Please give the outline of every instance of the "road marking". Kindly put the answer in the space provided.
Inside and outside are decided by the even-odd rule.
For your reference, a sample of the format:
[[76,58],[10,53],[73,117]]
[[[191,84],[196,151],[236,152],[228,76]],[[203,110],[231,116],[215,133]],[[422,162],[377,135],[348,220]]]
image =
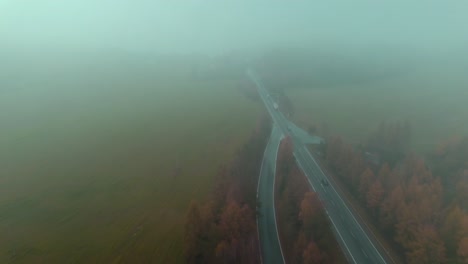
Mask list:
[[[341,239],[341,240],[349,254],[349,255],[352,259],[353,263],[357,263],[352,254],[346,243],[346,242],[339,231],[335,223],[332,218],[332,217],[328,216],[331,221],[334,227],[334,228]],[[299,165],[306,176],[307,179],[312,188],[315,190],[312,183],[307,175],[306,171],[302,166],[302,165],[298,159],[295,160],[297,160]],[[306,164],[310,170],[316,173],[317,173],[317,171],[312,169],[313,167],[306,163]],[[336,205],[333,199],[329,201],[334,205]],[[327,211],[325,207],[326,214],[329,215],[328,210]],[[303,156],[302,157],[305,161],[305,157]],[[300,157],[301,157],[301,155],[297,155]],[[300,149],[299,152],[301,152]]]
[[[260,92],[262,100],[266,107],[275,124],[277,124],[283,133],[283,129],[281,126],[281,117],[285,118],[281,114],[278,118],[276,115],[277,113],[272,111],[264,97],[264,96],[261,92],[266,89],[261,82],[261,79],[250,69],[248,69],[247,73],[252,80],[253,80]],[[359,224],[354,216],[346,205],[341,197],[332,185],[333,190],[338,197],[341,201],[343,205],[350,214],[354,221],[359,227],[366,237],[369,242],[377,252],[383,263],[386,263],[380,253],[376,248],[362,228],[360,224]],[[347,246],[345,241],[339,232],[331,216],[330,219],[335,228],[335,229],[343,242],[352,259],[355,264],[356,262],[349,249]],[[306,151],[311,158],[315,165],[316,166],[309,167],[314,169],[314,174],[318,172],[317,168],[321,171],[322,176],[326,177],[319,165],[316,163],[315,159],[311,156],[310,152],[306,149]],[[310,184],[312,185],[306,172],[303,169],[303,171],[308,179]],[[283,262],[284,258],[280,242],[281,254],[282,252]],[[275,226],[276,224],[276,212],[275,214]],[[289,135],[291,133],[285,132]],[[276,162],[275,167],[276,169]]]
[[[383,263],[386,263],[379,251],[376,249],[375,245],[371,242],[369,237],[365,231],[363,230],[361,226],[357,221],[352,213],[349,209],[346,204],[341,197],[337,192],[333,186],[331,186],[333,190],[338,197],[342,202],[347,211],[349,212],[354,221],[364,234],[367,239],[379,256]],[[322,174],[322,175],[326,176],[325,175],[320,167],[316,162],[315,160],[307,150],[307,152],[308,154],[312,160],[316,165],[319,169]]]
[[[306,178],[312,188],[315,193],[316,191],[314,187],[309,178],[309,177],[306,176],[305,178]],[[300,167],[303,172],[304,170],[301,164],[299,163],[301,162],[298,162],[299,166]]]
[[[281,133],[281,131],[278,131],[278,127],[274,124],[273,123],[272,131],[269,138],[267,145],[264,152],[264,157],[262,161],[260,173],[258,182],[257,191],[257,200],[258,202],[258,198],[260,183],[262,176],[263,167],[265,159],[265,155],[267,154],[267,150],[271,149],[272,142],[273,142],[278,133]],[[277,233],[278,241],[283,259],[283,263],[284,261],[284,255],[282,251],[281,244],[279,238],[278,230],[276,220],[276,215],[274,203],[274,190],[273,193],[273,205],[275,225]],[[260,237],[258,225],[258,216],[256,220],[257,224],[257,233],[259,241],[260,241]],[[276,162],[279,145],[278,143],[277,151],[275,153],[275,169],[276,167]],[[280,143],[283,138],[283,134],[279,134],[280,139],[279,140]],[[275,185],[275,175],[276,173],[274,168],[274,178],[273,189]],[[263,262],[262,251],[260,255],[261,260],[262,264]],[[262,250],[262,247],[260,247],[260,250]]]
[[339,236],[340,236],[341,240],[345,246],[354,263],[357,263],[348,247],[346,243],[338,229],[335,224],[332,218],[330,216],[330,219],[335,229]]
[[[265,159],[265,156],[269,147],[271,143],[272,138],[274,131],[274,127],[273,125],[268,141],[267,145],[266,145],[262,161],[259,178],[258,177],[257,193],[256,198],[257,196],[257,212],[258,210],[258,200],[260,183],[262,178],[262,172]],[[260,244],[260,236],[259,231],[260,229],[258,224],[258,220],[259,216],[257,216],[256,219],[257,228],[257,232],[259,244]],[[260,246],[260,257],[261,263],[263,263],[262,250],[261,244]]]
[[274,176],[273,183],[273,208],[275,225],[277,237],[281,253],[282,258],[283,260],[283,264],[286,263],[285,260],[284,256],[280,239],[278,229],[276,217],[275,200],[275,191],[276,173],[276,164],[279,147],[284,136],[285,135],[281,134],[280,137],[279,143],[275,152],[274,166],[273,171]]
[[257,186],[257,199],[258,201],[258,197],[259,191],[260,183],[263,167],[266,153],[270,144],[271,139],[273,135],[274,127],[273,127],[269,138],[268,141],[267,145],[266,145],[262,161],[261,166],[260,173]]
[[350,231],[351,235],[356,239],[356,237],[353,231]]
[[361,250],[366,257],[366,258],[370,258],[369,257],[363,249],[361,249]]

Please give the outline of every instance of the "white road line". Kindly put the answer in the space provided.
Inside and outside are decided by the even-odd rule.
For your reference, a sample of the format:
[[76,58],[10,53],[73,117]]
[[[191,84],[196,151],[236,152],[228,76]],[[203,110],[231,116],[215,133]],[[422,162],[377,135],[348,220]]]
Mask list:
[[259,189],[260,185],[262,172],[265,159],[265,156],[269,146],[271,144],[270,141],[271,140],[273,135],[274,127],[272,127],[272,131],[271,132],[265,148],[261,165],[260,173],[257,186],[257,201],[258,199]]
[[361,249],[361,250],[366,257],[366,258],[370,258],[369,257],[363,249]]
[[[370,239],[364,231],[341,197],[337,192],[332,185],[332,189],[339,198],[344,206],[360,229],[364,234],[370,243],[377,252],[383,263],[387,263],[385,261]],[[274,113],[270,108],[267,102],[260,92],[262,100],[266,106],[267,109],[275,124],[277,124],[280,130],[283,130],[280,124],[281,119],[279,116],[277,119]],[[265,90],[261,81],[249,68],[248,73],[249,77],[254,81],[256,85],[259,90]],[[305,150],[315,164],[315,169],[312,165],[312,172],[317,173],[317,168],[319,169],[323,177],[326,177],[322,170],[310,153],[306,148]],[[345,241],[339,232],[331,216],[330,219],[335,228],[335,229],[343,242],[347,250],[352,258],[354,263],[356,263],[348,247],[347,246]],[[284,257],[280,242],[280,247],[282,255],[284,262]],[[306,177],[308,180],[313,189],[313,186],[310,181],[309,177]],[[276,224],[276,211],[275,213],[275,226]],[[307,175],[307,174],[303,169],[303,172]],[[275,163],[275,170],[276,168],[276,161]],[[333,203],[334,205],[334,200],[331,200]],[[367,256],[364,251],[362,252]],[[273,198],[275,193],[273,192]],[[300,165],[302,170],[302,165]],[[275,211],[275,207],[273,205],[274,209]],[[276,177],[276,171],[275,174]],[[279,235],[278,238],[279,241]]]
[[[324,207],[326,214],[329,215],[329,219],[330,219],[333,225],[335,230],[340,237],[345,247],[349,254],[349,255],[354,263],[357,263],[352,254],[346,243],[346,242],[343,238],[332,218],[329,214],[327,209]],[[299,165],[306,176],[307,179],[311,187],[315,190],[312,183],[311,182],[306,172],[303,168],[300,162],[298,162]],[[331,201],[334,205],[334,201],[332,200]]]
[[[346,209],[349,213],[355,222],[361,230],[365,235],[365,236],[369,242],[375,250],[379,256],[383,263],[387,263],[386,262],[383,258],[380,253],[376,248],[365,231],[363,230],[361,226],[357,221],[352,213],[349,209],[346,204],[341,197],[337,192],[333,186],[331,186],[333,190],[338,197],[341,201]],[[315,160],[311,155],[309,151],[307,151],[308,154],[324,176],[326,176],[325,175],[318,164],[317,164]]]
[[[258,210],[258,203],[259,189],[262,176],[263,167],[265,159],[265,156],[269,147],[271,143],[272,138],[274,131],[274,124],[273,124],[271,133],[267,142],[264,153],[261,166],[260,173],[258,180],[257,189],[257,212]],[[262,253],[262,249],[260,239],[259,229],[258,220],[258,215],[256,218],[257,230],[258,239],[260,246],[259,245],[260,254],[260,258],[262,264],[263,262]]]
[[[335,207],[337,205],[333,199],[330,199],[331,205],[332,203]],[[326,177],[324,173],[323,172],[320,168],[316,163],[315,161],[314,161],[317,166],[318,167],[319,167],[320,171],[322,174],[323,177]],[[342,202],[344,202],[338,194],[337,194],[335,189],[332,190],[334,190],[336,195],[340,198]],[[335,225],[333,220],[330,216],[330,219],[334,225],[336,230],[336,225]],[[341,219],[344,221],[343,215],[341,214],[339,214]],[[355,234],[350,231],[352,236],[356,239]],[[345,244],[346,244],[343,238],[339,232],[338,233]],[[312,170],[316,173],[319,172],[315,169],[310,169]],[[313,168],[315,166],[309,166],[309,168]],[[307,151],[306,151],[308,154],[310,157],[310,153]],[[347,206],[344,203],[345,207]],[[348,251],[350,250],[347,247]],[[367,257],[368,257],[367,253],[366,256]],[[354,221],[356,221],[355,218]],[[303,171],[305,172],[304,169]],[[357,222],[356,223],[359,225]],[[309,182],[310,184],[310,181]],[[349,212],[349,209],[348,210]],[[328,215],[328,212],[327,213]],[[351,215],[352,217],[352,214]],[[353,217],[354,219],[354,216]],[[354,261],[354,258],[353,259]]]
[[338,229],[335,224],[332,218],[330,216],[330,219],[335,229],[339,236],[340,236],[341,240],[345,246],[345,248],[346,248],[354,263],[357,263],[348,247],[346,243]]
[[280,143],[279,143],[275,153],[274,166],[273,171],[274,175],[273,186],[273,203],[274,219],[275,223],[276,231],[277,236],[283,261],[283,263],[286,263],[285,260],[282,248],[281,241],[279,235],[276,217],[275,200],[275,190],[276,172],[276,164],[279,147],[283,138],[283,135],[280,135]]
[[[309,176],[308,178],[305,174],[305,177],[309,183],[312,188],[315,193],[316,191],[314,187],[309,178]],[[300,163],[301,162],[297,162],[299,166],[303,172],[305,171]],[[294,155],[295,157],[295,154]]]
[[[280,248],[281,254],[283,259],[283,263],[285,263],[284,255],[282,250],[281,243],[279,236],[276,218],[275,201],[274,196],[275,198],[275,194],[274,187],[275,189],[276,171],[276,165],[277,155],[279,147],[279,143],[276,151],[275,154],[275,160],[273,174],[274,172],[273,193],[273,208],[275,225],[278,241]],[[284,136],[282,132],[280,127],[278,126],[273,114],[272,113],[270,108],[269,110],[268,104],[260,94],[264,102],[264,103],[267,107],[268,112],[270,112],[270,116],[272,116],[273,122],[272,132],[271,133],[270,138],[264,152],[264,157],[266,153],[267,152],[270,141],[275,135],[275,130],[279,129],[281,130],[277,132],[281,132],[280,139],[280,143]],[[261,175],[260,175],[257,188],[257,201],[258,199],[258,192],[260,184],[260,179]],[[258,224],[258,217],[257,220],[257,231],[260,242],[260,238]],[[260,172],[262,171],[264,162],[263,158]],[[257,85],[258,86],[257,80],[253,80]],[[263,262],[262,255],[261,258],[262,264]],[[261,251],[261,247],[260,245],[260,249]]]

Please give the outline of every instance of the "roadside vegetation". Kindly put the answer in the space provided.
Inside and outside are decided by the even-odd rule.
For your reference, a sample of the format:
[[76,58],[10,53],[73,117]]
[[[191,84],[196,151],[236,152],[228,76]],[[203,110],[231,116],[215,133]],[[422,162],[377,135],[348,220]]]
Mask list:
[[256,199],[257,183],[263,155],[271,129],[271,124],[269,118],[265,117],[259,120],[257,127],[248,140],[236,154],[233,160],[220,168],[215,181],[208,200],[202,202],[192,201],[185,220],[184,246],[184,255],[187,263],[250,263],[254,264],[260,262],[260,254],[256,218],[256,212],[257,204]]
[[331,225],[320,200],[317,194],[313,192],[304,174],[297,165],[293,156],[293,147],[290,139],[286,138],[281,143],[278,155],[275,186],[275,203],[277,220],[281,243],[286,262],[289,263],[305,264],[346,263],[346,260],[332,232]]
[[372,222],[395,249],[404,256],[406,263],[412,264],[431,263],[468,263],[468,170],[468,138],[455,138],[442,143],[425,157],[410,152],[410,128],[409,123],[395,123],[382,123],[376,132],[371,134],[368,141],[355,147],[338,136],[327,136],[327,144],[323,151],[323,158],[331,171],[366,210]]

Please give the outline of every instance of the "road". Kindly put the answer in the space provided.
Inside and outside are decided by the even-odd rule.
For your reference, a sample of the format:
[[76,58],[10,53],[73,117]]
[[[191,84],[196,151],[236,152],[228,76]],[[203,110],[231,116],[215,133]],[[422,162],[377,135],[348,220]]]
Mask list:
[[[272,119],[274,124],[281,131],[283,135],[288,136],[292,139],[294,147],[294,156],[298,164],[305,174],[313,190],[317,193],[324,204],[325,210],[331,221],[335,236],[347,258],[350,263],[367,263],[372,264],[387,263],[373,240],[370,239],[369,235],[363,228],[361,224],[336,190],[333,181],[326,176],[310,153],[306,146],[309,141],[304,135],[305,131],[299,133],[300,128],[293,125],[281,112],[274,109],[273,105],[274,101],[264,86],[259,76],[251,68],[246,71],[248,76],[255,84],[260,96]],[[328,186],[322,185],[321,180],[327,178]],[[317,142],[321,142],[319,138],[315,137]],[[265,261],[263,263],[270,263]]]
[[261,244],[262,263],[283,264],[284,260],[277,230],[275,209],[274,202],[274,186],[276,173],[276,162],[279,145],[283,135],[280,130],[275,124],[273,127],[270,138],[265,150],[261,167],[257,191],[257,199],[260,204],[259,209],[259,216],[257,219],[258,233]]

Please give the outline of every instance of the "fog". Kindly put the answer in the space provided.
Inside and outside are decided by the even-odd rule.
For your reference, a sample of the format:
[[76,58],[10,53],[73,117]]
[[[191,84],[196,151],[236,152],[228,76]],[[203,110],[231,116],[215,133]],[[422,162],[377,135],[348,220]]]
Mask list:
[[260,51],[274,47],[302,47],[345,49],[366,49],[387,48],[426,53],[449,53],[455,50],[459,52],[468,45],[468,19],[466,15],[468,4],[462,0],[435,1],[408,0],[382,1],[363,0],[351,1],[340,0],[326,1],[296,1],[289,3],[278,1],[197,1],[193,0],[179,1],[130,1],[126,0],[112,1],[73,0],[65,1],[54,0],[32,1],[2,0],[0,4],[0,34],[2,50],[42,50],[46,49],[61,50],[106,50],[166,53],[198,53],[215,54],[246,49]]
[[356,145],[364,140],[384,120],[408,120],[413,126],[412,147],[419,153],[425,154],[433,150],[437,143],[451,137],[468,135],[468,2],[464,0],[334,0],[328,1],[196,0],[0,0],[0,248],[0,263],[153,263],[155,259],[165,263],[183,263],[183,223],[190,200],[206,200],[220,166],[228,164],[253,132],[258,130],[260,117],[266,112],[258,97],[257,91],[244,73],[247,66],[255,68],[271,93],[279,102],[281,112],[287,104],[290,120],[304,129],[317,127],[337,134]]

